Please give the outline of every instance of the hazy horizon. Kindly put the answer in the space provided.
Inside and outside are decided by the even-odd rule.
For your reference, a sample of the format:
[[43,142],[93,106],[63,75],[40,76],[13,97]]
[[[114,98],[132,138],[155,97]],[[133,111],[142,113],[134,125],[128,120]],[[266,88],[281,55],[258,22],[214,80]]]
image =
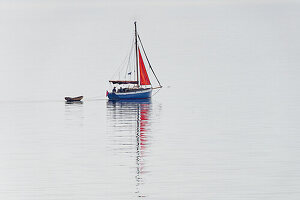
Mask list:
[[[299,50],[298,23],[297,17],[300,5],[295,2],[273,1],[231,1],[227,3],[216,1],[191,1],[184,3],[164,1],[160,4],[155,4],[144,2],[123,4],[118,1],[111,3],[104,1],[45,1],[41,2],[35,1],[26,2],[18,1],[2,1],[0,20],[1,27],[0,36],[0,64],[1,68],[0,87],[3,95],[2,100],[58,100],[66,95],[105,96],[108,80],[122,62],[129,51],[134,21],[138,21],[138,29],[149,57],[163,85],[168,86],[180,87],[180,81],[184,85],[194,84],[189,82],[199,78],[201,82],[200,86],[211,80],[232,73],[242,73],[245,79],[241,82],[253,82],[248,75],[244,73],[245,69],[257,70],[257,66],[264,65],[262,73],[272,73],[273,69],[295,70],[299,63],[298,54]],[[260,81],[265,81],[265,78],[255,77]]]

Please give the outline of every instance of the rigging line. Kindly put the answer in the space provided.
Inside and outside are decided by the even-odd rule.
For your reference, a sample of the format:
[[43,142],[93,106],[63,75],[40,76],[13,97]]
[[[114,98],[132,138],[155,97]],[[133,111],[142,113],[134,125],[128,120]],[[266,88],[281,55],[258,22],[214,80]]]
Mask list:
[[138,38],[140,42],[141,46],[146,58],[150,68],[152,71],[157,81],[161,87],[162,87],[153,69],[152,68],[149,60],[144,49],[142,42],[139,35],[138,34]]
[[128,75],[128,73],[129,66],[131,62],[131,57],[133,49],[134,43],[134,38],[132,38],[131,48],[130,51],[128,59],[127,68],[126,69],[125,78],[126,80],[126,76]]
[[83,100],[83,102],[90,101],[104,100],[108,100],[105,98],[103,98],[103,95],[99,95],[99,96],[88,97]]
[[[124,67],[125,69],[126,64],[125,64],[127,59],[129,58],[129,54],[127,54],[122,64],[122,66],[119,72],[119,78],[122,71],[123,73]],[[126,75],[123,77],[126,78]]]
[[124,59],[114,73],[111,78],[112,80],[120,70],[124,62],[126,61],[127,55],[126,55],[125,59]]
[[128,72],[129,65],[131,60],[129,59],[131,59],[131,55],[133,47],[133,43],[132,41],[130,51],[127,64],[126,73]]
[[124,60],[123,59],[123,63],[122,61],[121,63],[114,73],[111,78],[112,79],[116,76],[117,72],[121,71],[120,70],[127,58],[127,55]]
[[125,79],[126,81],[127,72],[128,74],[128,69],[130,61],[130,57],[132,49],[132,44],[129,52],[128,60],[125,72],[125,77],[124,75]]
[[160,90],[162,88],[159,88],[152,96],[152,97],[157,94]]
[[103,95],[97,95],[99,96],[94,96],[85,98],[85,100],[93,100],[94,99],[103,97]]
[[124,66],[127,59],[130,55],[131,54],[126,54],[126,55],[123,61],[119,66],[112,76],[111,79],[112,79],[116,76],[117,72],[120,72],[122,67],[123,66]]

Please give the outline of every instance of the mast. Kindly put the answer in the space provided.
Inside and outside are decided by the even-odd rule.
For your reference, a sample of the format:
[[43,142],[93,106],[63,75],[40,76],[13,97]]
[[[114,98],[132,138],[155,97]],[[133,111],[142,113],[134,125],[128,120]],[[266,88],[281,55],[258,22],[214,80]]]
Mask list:
[[135,28],[135,43],[136,57],[136,70],[137,78],[138,86],[139,88],[139,84],[138,69],[138,60],[137,45],[137,34],[136,21],[134,22]]

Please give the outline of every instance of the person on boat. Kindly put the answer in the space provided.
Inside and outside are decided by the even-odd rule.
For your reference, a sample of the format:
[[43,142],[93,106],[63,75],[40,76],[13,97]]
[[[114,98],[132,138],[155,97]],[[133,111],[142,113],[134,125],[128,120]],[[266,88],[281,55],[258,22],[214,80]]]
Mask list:
[[114,87],[112,91],[114,94],[116,91],[116,87]]

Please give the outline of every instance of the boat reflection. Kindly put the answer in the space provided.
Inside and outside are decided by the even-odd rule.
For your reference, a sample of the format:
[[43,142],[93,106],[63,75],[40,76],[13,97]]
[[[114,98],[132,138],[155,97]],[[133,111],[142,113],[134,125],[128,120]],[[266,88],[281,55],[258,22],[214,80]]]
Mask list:
[[[144,183],[144,175],[147,171],[146,170],[147,165],[146,162],[146,156],[149,151],[149,143],[150,121],[150,117],[152,106],[151,100],[123,100],[121,101],[108,101],[107,104],[108,118],[111,124],[112,123],[110,127],[114,127],[112,133],[117,134],[113,138],[117,141],[118,145],[117,149],[119,153],[123,153],[130,154],[129,156],[135,155],[135,162],[136,172],[135,176],[136,182],[136,193],[138,197],[143,197],[147,196],[141,193],[141,187]],[[134,134],[135,136],[135,141],[131,139]]]
[[66,105],[71,104],[83,104],[83,102],[81,101],[65,101],[65,103]]

